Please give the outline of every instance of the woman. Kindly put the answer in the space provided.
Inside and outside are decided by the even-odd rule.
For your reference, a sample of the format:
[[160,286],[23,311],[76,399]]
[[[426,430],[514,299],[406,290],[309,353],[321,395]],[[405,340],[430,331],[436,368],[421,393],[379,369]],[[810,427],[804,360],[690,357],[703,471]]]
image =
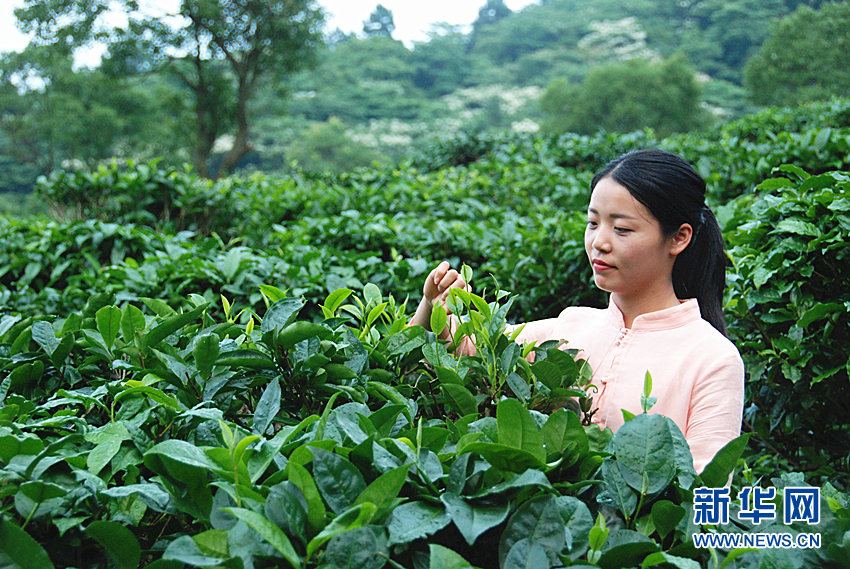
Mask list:
[[[658,400],[651,412],[669,416],[682,430],[693,454],[695,468],[699,473],[724,445],[739,435],[744,401],[744,367],[738,351],[727,338],[722,309],[725,269],[724,245],[718,223],[705,203],[705,182],[689,164],[674,154],[654,149],[631,152],[607,164],[592,180],[585,245],[597,287],[610,293],[608,309],[568,307],[556,318],[527,323],[517,341],[539,342],[563,338],[589,362],[593,371],[592,383],[598,388],[592,422],[616,430],[624,421],[621,409],[641,413],[640,399],[646,370],[653,375],[653,394]],[[450,289],[467,285],[445,261],[430,273],[423,288],[423,297],[412,323],[429,327],[431,309],[435,302],[444,303]]]

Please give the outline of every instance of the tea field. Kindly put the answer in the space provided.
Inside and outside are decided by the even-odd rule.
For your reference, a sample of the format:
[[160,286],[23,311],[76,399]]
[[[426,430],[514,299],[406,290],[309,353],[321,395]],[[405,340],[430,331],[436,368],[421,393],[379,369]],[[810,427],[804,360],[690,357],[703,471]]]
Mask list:
[[[54,216],[0,221],[0,567],[416,568],[624,567],[729,568],[850,567],[850,388],[847,347],[850,335],[850,101],[837,100],[792,110],[770,109],[708,133],[657,139],[650,130],[623,135],[463,135],[434,144],[413,162],[334,175],[250,176],[211,181],[153,163],[112,165],[89,172],[58,172],[38,185]],[[725,308],[730,334],[746,361],[748,386],[742,434],[697,474],[683,435],[669,419],[643,412],[614,433],[582,422],[580,410],[592,407],[589,366],[555,343],[523,347],[504,334],[506,324],[553,316],[570,304],[604,306],[606,298],[594,289],[582,246],[589,179],[600,166],[626,150],[651,146],[680,153],[703,173],[729,248]],[[456,293],[450,304],[465,322],[456,336],[473,336],[478,355],[458,357],[431,332],[409,325],[426,273],[443,258],[471,273],[472,292]],[[754,525],[733,498],[727,522],[696,524],[698,488],[723,486],[732,475],[731,496],[748,487],[776,488],[776,517]],[[697,548],[692,536],[699,533],[819,535],[816,548]],[[783,488],[820,488],[820,523],[784,522]],[[641,405],[648,412],[653,400],[649,377]],[[435,312],[432,329],[445,327],[445,314]]]

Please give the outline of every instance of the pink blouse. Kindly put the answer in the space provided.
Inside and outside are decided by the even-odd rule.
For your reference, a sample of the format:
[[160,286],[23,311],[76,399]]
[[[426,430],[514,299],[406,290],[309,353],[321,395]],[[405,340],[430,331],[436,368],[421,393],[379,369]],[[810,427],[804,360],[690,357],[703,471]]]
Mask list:
[[653,381],[652,395],[658,400],[649,412],[665,415],[673,420],[683,433],[693,456],[695,469],[700,472],[724,445],[740,434],[744,400],[744,366],[736,347],[701,316],[697,301],[691,298],[674,307],[642,315],[635,319],[631,328],[626,328],[621,310],[610,300],[608,308],[568,307],[558,317],[528,323],[517,338],[519,342],[567,339],[567,348],[581,349],[577,357],[586,359],[593,370],[591,383],[599,389],[593,396],[595,412],[591,422],[616,431],[624,422],[621,408],[636,414],[642,413],[641,402],[645,373],[649,370]]

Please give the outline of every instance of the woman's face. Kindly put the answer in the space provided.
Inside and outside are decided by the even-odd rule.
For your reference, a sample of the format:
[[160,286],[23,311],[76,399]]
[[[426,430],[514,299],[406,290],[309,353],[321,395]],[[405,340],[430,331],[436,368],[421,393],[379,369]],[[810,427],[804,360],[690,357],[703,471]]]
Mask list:
[[595,284],[601,289],[625,298],[664,293],[672,287],[672,269],[677,254],[683,250],[690,238],[690,226],[685,224],[687,231],[686,240],[682,246],[682,231],[671,237],[664,237],[660,223],[625,188],[609,177],[599,181],[592,193],[588,210],[588,222],[585,234],[585,248],[593,269]]

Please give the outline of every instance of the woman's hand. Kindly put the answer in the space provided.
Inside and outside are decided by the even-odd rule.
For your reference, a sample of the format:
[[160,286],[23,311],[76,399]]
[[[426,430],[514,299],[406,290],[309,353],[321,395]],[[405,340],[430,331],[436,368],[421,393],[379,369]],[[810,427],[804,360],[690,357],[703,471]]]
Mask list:
[[449,294],[451,288],[457,288],[466,289],[466,283],[461,275],[455,270],[450,268],[450,264],[444,260],[428,275],[423,287],[423,299],[427,301],[432,307],[438,302],[446,308],[445,301]]

